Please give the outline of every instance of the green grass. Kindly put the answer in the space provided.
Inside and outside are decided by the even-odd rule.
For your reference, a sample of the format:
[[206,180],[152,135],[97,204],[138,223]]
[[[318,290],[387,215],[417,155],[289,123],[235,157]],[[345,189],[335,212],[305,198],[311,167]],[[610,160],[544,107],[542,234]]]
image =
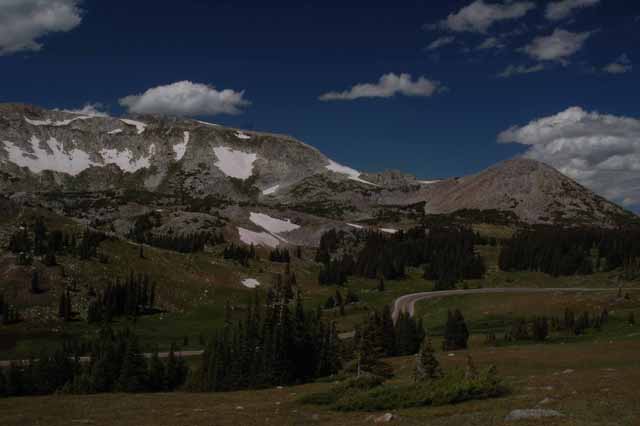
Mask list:
[[[532,345],[495,348],[472,346],[471,352],[478,369],[494,364],[510,390],[509,394],[499,398],[471,401],[450,405],[406,408],[392,411],[400,420],[389,424],[448,426],[452,425],[487,426],[508,426],[504,419],[511,410],[541,407],[560,411],[565,417],[517,423],[522,425],[565,426],[635,426],[640,415],[636,389],[640,379],[640,341],[622,341],[614,339],[559,345]],[[350,426],[373,424],[373,419],[386,411],[372,413],[335,411],[325,406],[300,404],[299,398],[331,390],[333,383],[314,383],[305,385],[254,391],[219,393],[108,394],[79,396],[65,395],[0,399],[0,411],[4,426],[16,426],[45,424],[51,426],[78,424],[141,426],[188,425],[192,426],[279,425],[304,425],[308,424]],[[388,385],[400,387],[410,385],[414,357],[388,359],[397,375]],[[462,368],[465,364],[466,351],[458,351],[451,357],[439,352],[437,356],[444,369]],[[549,402],[541,404],[548,397]]]
[[514,318],[530,318],[534,316],[554,316],[562,318],[565,309],[569,308],[577,315],[586,311],[592,314],[599,314],[605,307],[609,313],[609,320],[601,332],[590,328],[586,334],[578,337],[562,333],[555,333],[550,337],[549,342],[564,342],[576,340],[598,339],[605,335],[620,338],[629,337],[631,328],[628,323],[629,313],[634,312],[637,317],[640,313],[640,291],[631,292],[631,300],[618,299],[615,291],[607,292],[585,293],[485,294],[454,296],[438,299],[423,300],[416,303],[415,314],[422,318],[426,328],[434,335],[441,335],[448,310],[459,309],[464,314],[467,325],[471,332],[480,335],[489,332],[497,333],[498,337],[508,330]]

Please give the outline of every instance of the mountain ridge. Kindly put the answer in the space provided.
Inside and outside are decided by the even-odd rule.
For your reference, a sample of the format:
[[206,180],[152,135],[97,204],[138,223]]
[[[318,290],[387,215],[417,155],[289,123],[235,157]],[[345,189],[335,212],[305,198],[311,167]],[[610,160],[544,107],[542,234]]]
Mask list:
[[[29,199],[91,223],[107,225],[124,235],[134,225],[136,218],[158,210],[169,211],[175,216],[158,219],[160,230],[168,223],[187,223],[191,213],[209,214],[211,223],[225,221],[226,231],[243,242],[242,234],[265,232],[272,237],[261,236],[255,240],[297,244],[314,244],[325,229],[359,223],[386,229],[401,229],[417,224],[424,215],[453,213],[460,210],[494,210],[512,212],[523,223],[571,223],[611,226],[635,216],[570,179],[551,167],[533,160],[518,158],[504,161],[472,175],[424,182],[402,171],[363,173],[335,162],[316,148],[287,135],[238,129],[191,119],[154,116],[111,117],[45,109],[23,104],[0,104],[0,190],[18,200]],[[299,229],[276,233],[250,221],[251,215],[267,212],[279,220],[291,219],[300,225]],[[126,195],[132,192],[150,194],[134,199]],[[185,229],[193,231],[203,228],[184,225]],[[130,206],[123,210],[118,203]],[[425,204],[421,211],[414,206]],[[81,209],[86,203],[94,207]]]

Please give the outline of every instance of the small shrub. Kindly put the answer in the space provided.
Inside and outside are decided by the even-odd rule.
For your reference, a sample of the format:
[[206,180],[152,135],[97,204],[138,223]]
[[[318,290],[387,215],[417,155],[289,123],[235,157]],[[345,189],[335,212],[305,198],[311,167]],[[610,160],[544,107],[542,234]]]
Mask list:
[[476,375],[466,375],[464,370],[458,369],[447,372],[443,377],[427,382],[422,382],[406,385],[382,385],[378,379],[365,379],[341,383],[325,392],[309,395],[301,399],[302,403],[328,405],[335,409],[341,411],[375,411],[392,410],[415,407],[452,404],[470,400],[491,398],[503,395],[506,391],[497,374],[494,366],[480,370]]
[[358,392],[367,391],[382,385],[385,379],[382,377],[371,374],[365,373],[357,377],[352,377],[339,383],[328,391],[311,394],[301,398],[301,402],[306,404],[327,405],[332,405],[338,402],[338,400],[353,392]]

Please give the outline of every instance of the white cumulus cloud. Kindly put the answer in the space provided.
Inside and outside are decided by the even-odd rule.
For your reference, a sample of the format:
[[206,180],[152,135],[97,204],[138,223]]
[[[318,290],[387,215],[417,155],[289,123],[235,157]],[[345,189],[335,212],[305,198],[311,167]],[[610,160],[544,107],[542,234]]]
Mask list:
[[548,4],[545,15],[547,19],[552,20],[561,20],[565,18],[570,16],[575,9],[584,8],[594,6],[599,3],[600,0],[563,0],[557,1]]
[[611,74],[623,74],[632,71],[633,67],[630,58],[625,54],[623,54],[613,62],[607,65],[603,68],[603,72],[604,71]]
[[514,65],[510,65],[503,71],[497,77],[503,78],[507,78],[511,77],[515,75],[529,74],[539,72],[544,70],[545,68],[543,64],[532,65],[534,66]]
[[181,81],[175,83],[154,87],[141,94],[128,96],[119,100],[120,104],[128,109],[131,113],[185,116],[192,116],[226,114],[240,114],[243,108],[251,104],[243,98],[244,91],[239,92],[229,89],[219,91],[212,86],[186,81]]
[[79,6],[80,0],[0,0],[0,55],[9,54],[22,51],[39,51],[43,46],[38,40],[49,33],[70,31],[79,25],[82,20],[82,14]]
[[419,77],[414,81],[411,75],[406,73],[400,74],[390,73],[382,76],[377,83],[365,83],[354,85],[351,89],[340,92],[330,92],[323,94],[318,98],[322,101],[351,100],[362,98],[389,98],[398,94],[408,96],[418,97],[416,96],[428,97],[443,89],[442,85],[437,81],[430,80],[423,76]]
[[499,134],[498,141],[502,143],[517,143],[530,146],[523,156],[550,164],[561,172],[609,199],[628,205],[640,205],[640,119],[589,112],[579,107],[572,107],[555,115],[534,120],[524,126],[515,126]]
[[471,32],[484,33],[496,22],[521,18],[536,7],[535,3],[527,1],[519,2],[493,3],[486,3],[482,0],[477,0],[472,3],[459,10],[457,13],[450,14],[445,20],[431,27],[446,29],[457,32]]
[[531,57],[537,60],[544,61],[558,61],[563,63],[567,63],[568,59],[580,50],[586,41],[592,34],[592,32],[573,33],[562,29],[555,29],[551,35],[536,37],[529,45],[525,46],[522,50]]

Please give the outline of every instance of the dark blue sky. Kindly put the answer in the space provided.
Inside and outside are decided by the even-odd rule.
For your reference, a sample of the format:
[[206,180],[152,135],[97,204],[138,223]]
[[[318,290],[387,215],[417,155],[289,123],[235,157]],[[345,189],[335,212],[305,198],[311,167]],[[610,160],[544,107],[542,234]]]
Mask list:
[[[38,52],[22,51],[0,56],[0,101],[29,103],[52,108],[76,108],[88,103],[101,103],[112,115],[125,113],[117,100],[157,86],[185,80],[212,85],[219,89],[244,90],[244,98],[253,103],[240,115],[218,115],[207,119],[222,124],[290,134],[314,145],[335,160],[362,170],[402,169],[423,178],[454,176],[470,173],[527,150],[524,145],[496,143],[498,133],[514,125],[524,125],[534,119],[554,115],[572,106],[617,116],[638,117],[639,81],[637,70],[612,75],[602,69],[625,53],[631,62],[640,57],[640,2],[625,0],[603,0],[596,5],[575,10],[564,20],[555,21],[545,18],[545,1],[522,17],[497,21],[484,33],[429,29],[424,24],[433,24],[469,5],[471,1],[292,1],[153,1],[87,0],[81,3],[82,22],[69,32],[55,32],[37,39],[45,46]],[[441,82],[448,89],[426,97],[365,98],[350,101],[320,102],[317,97],[326,92],[346,90],[358,83],[375,83],[384,74],[394,72]],[[562,60],[537,60],[519,49],[537,37],[550,35],[557,27],[574,33],[593,32],[578,51]],[[543,63],[545,70],[501,79],[496,76],[510,65],[531,67]],[[505,37],[503,49],[473,50],[491,36]],[[455,36],[455,42],[430,51],[425,48],[437,38]]]

